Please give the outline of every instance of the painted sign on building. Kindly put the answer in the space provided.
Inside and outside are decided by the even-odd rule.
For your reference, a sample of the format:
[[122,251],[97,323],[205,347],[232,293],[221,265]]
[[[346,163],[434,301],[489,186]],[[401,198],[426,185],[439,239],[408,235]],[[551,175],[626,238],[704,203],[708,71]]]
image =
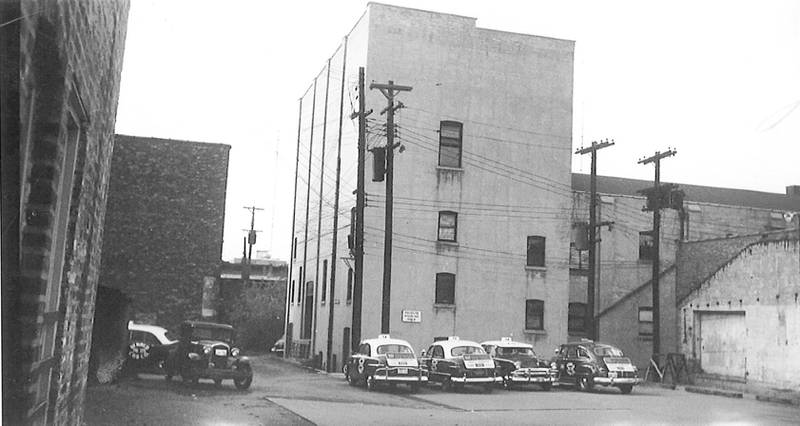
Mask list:
[[421,323],[421,311],[407,310],[402,310],[402,322],[413,323]]

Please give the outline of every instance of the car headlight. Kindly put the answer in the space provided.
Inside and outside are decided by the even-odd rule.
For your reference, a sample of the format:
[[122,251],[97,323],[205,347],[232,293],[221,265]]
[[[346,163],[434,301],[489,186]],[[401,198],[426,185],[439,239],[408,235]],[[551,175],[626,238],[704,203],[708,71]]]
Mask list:
[[554,370],[558,369],[557,368],[557,364],[555,362],[551,362],[550,364],[550,368]]
[[205,355],[207,355],[211,353],[211,348],[209,347],[204,347],[204,350],[203,351]]
[[237,357],[239,355],[240,351],[238,348],[233,348],[231,351],[231,355],[235,357]]
[[514,365],[516,369],[520,369],[521,367],[521,363],[520,361],[516,361],[515,360]]

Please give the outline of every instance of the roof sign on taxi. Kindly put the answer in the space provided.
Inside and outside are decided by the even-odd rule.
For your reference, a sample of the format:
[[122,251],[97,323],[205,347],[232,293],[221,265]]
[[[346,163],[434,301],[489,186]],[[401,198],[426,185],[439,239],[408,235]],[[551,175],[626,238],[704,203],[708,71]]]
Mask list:
[[388,334],[381,334],[377,337],[380,339],[390,339],[390,335]]

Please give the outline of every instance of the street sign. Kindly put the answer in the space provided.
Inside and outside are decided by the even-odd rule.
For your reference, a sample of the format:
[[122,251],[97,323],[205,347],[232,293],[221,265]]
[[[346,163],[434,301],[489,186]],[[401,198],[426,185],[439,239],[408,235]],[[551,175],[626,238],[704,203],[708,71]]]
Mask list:
[[413,323],[421,323],[421,311],[407,310],[402,310],[402,322]]

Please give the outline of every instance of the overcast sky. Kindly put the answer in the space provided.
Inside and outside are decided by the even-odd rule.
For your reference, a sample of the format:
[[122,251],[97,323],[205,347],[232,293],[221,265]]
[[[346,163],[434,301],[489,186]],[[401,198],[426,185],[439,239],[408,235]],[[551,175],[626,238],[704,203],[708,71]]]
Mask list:
[[[576,40],[573,147],[610,137],[617,145],[602,151],[598,168],[600,174],[652,180],[652,166],[636,165],[636,160],[673,146],[679,153],[662,163],[662,181],[783,192],[786,185],[800,184],[800,1],[547,1],[393,0],[391,4],[475,17],[479,27]],[[269,250],[275,258],[289,258],[297,113],[297,101],[367,6],[364,1],[163,0],[131,0],[116,132],[122,134],[231,144],[223,257],[227,261],[241,254],[242,229],[249,227],[249,212],[241,207],[252,204],[266,209],[256,214],[256,228],[262,230],[255,250]],[[573,157],[573,171],[588,172],[588,158]]]

